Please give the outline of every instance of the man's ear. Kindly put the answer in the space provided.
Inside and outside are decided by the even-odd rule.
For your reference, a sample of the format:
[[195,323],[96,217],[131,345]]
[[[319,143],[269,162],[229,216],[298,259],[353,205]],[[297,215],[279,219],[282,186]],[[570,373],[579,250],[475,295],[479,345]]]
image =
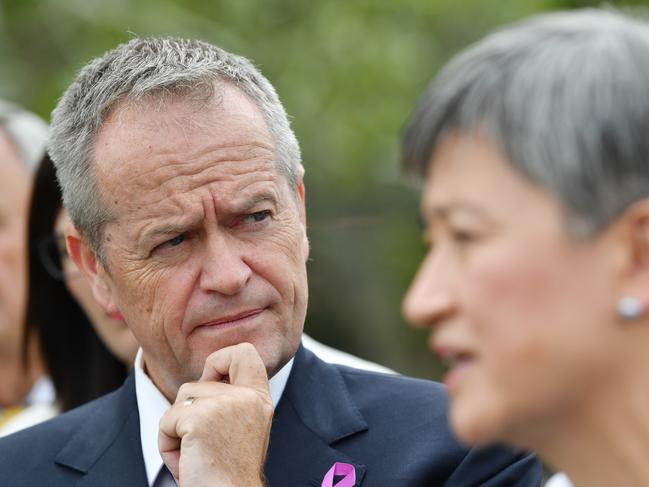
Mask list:
[[300,220],[304,228],[304,235],[303,256],[305,263],[308,259],[310,248],[308,237],[306,231],[306,211],[305,194],[304,175],[305,171],[303,166],[300,164],[298,175],[298,184],[297,188],[298,200],[298,209],[300,216]]
[[298,183],[297,187],[298,201],[298,208],[300,215],[300,219],[303,225],[306,227],[306,213],[305,194],[304,175],[305,171],[303,166],[301,164],[298,170]]
[[113,312],[118,311],[114,301],[110,277],[85,239],[77,230],[71,222],[64,229],[67,251],[70,257],[75,263],[90,286],[96,301],[108,312]]

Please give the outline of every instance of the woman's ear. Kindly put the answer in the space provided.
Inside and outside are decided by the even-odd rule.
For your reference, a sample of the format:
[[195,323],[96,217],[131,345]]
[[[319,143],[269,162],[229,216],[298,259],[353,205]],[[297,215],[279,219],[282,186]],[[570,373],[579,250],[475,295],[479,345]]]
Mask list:
[[71,223],[66,226],[64,231],[66,243],[67,251],[70,257],[75,263],[79,269],[82,275],[88,282],[93,292],[95,299],[106,311],[111,312],[118,311],[114,301],[110,277],[96,255],[80,232]]
[[622,287],[619,298],[622,299],[626,297],[636,299],[649,308],[649,199],[643,199],[630,206],[616,222],[614,230],[621,244],[624,265],[622,277]]

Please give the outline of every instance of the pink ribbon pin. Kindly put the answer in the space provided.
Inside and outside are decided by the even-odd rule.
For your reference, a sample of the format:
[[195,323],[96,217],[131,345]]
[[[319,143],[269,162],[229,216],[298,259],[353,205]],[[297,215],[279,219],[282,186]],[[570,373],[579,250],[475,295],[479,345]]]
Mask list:
[[[355,467],[350,464],[340,462],[336,462],[326,474],[320,487],[354,487],[356,482],[356,476]],[[334,476],[345,476],[334,485]]]

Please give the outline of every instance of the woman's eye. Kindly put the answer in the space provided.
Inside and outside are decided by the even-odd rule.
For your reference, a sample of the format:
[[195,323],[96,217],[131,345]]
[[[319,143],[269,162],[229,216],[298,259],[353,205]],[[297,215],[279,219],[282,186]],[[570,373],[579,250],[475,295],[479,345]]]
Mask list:
[[451,238],[456,244],[463,245],[467,245],[475,243],[478,239],[478,235],[473,232],[462,230],[456,230],[451,232]]
[[455,242],[465,243],[469,242],[473,240],[473,236],[470,233],[462,231],[454,231],[452,237],[453,235],[453,240],[457,241]]

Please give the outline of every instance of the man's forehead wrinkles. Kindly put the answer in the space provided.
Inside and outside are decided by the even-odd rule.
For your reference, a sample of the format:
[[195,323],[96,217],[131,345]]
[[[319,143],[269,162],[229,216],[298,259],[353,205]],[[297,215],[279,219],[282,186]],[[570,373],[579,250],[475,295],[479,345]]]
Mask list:
[[189,212],[193,212],[192,204],[188,201],[174,196],[169,197],[162,194],[156,194],[157,198],[138,203],[136,207],[125,212],[123,223],[127,223],[126,227],[144,231],[152,226],[156,225],[160,217],[176,220],[183,218]]
[[149,192],[155,192],[159,191],[168,196],[177,191],[184,192],[203,185],[211,181],[220,181],[222,178],[223,169],[218,167],[218,161],[208,165],[202,162],[170,161],[165,164],[155,167],[149,172],[144,172],[139,175],[135,181],[137,186],[143,190]]
[[[274,182],[277,177],[271,169],[247,172],[242,175],[231,175],[225,176],[218,180],[210,179],[207,183],[199,184],[184,191],[175,190],[168,185],[156,186],[155,190],[135,196],[126,203],[130,209],[124,213],[128,216],[124,221],[140,234],[153,227],[158,226],[163,219],[168,219],[179,224],[191,220],[200,220],[206,216],[202,214],[203,201],[207,199],[212,201],[217,212],[235,213],[244,211],[262,201],[267,200],[275,202],[279,202],[279,189]],[[224,187],[224,183],[228,183],[229,188]],[[236,185],[235,190],[230,184]]]
[[211,197],[214,202],[217,212],[218,210],[234,213],[239,213],[247,211],[259,203],[265,201],[269,201],[275,204],[279,203],[279,192],[276,185],[266,184],[269,180],[256,180],[243,188],[234,195],[230,194],[223,194],[213,187],[211,193]]
[[[190,159],[185,158],[181,159],[162,155],[152,156],[148,163],[142,164],[139,168],[133,164],[125,164],[133,169],[124,171],[124,177],[132,180],[141,188],[145,190],[152,190],[168,184],[184,186],[201,185],[211,178],[219,180],[232,176],[240,176],[252,172],[271,172],[275,167],[274,158],[271,151],[254,148],[243,154],[239,151],[228,153],[220,152],[207,154],[203,157]],[[163,162],[156,163],[163,158],[167,159]]]
[[274,160],[274,148],[271,144],[257,143],[250,143],[240,144],[230,143],[217,145],[213,144],[198,150],[182,150],[175,144],[171,144],[167,147],[142,141],[143,147],[128,160],[117,161],[115,169],[121,168],[131,174],[148,173],[172,167],[181,168],[187,165],[189,173],[193,170],[190,166],[196,164],[206,164],[224,162],[240,162],[252,159],[265,159]]
[[111,202],[119,214],[130,215],[129,220],[135,221],[166,213],[179,214],[186,210],[192,201],[199,201],[204,198],[214,199],[223,210],[242,198],[254,197],[255,193],[262,193],[276,196],[267,199],[277,199],[277,181],[279,177],[274,169],[274,165],[268,163],[253,165],[246,164],[229,166],[227,172],[214,167],[209,167],[195,175],[168,178],[164,179],[155,175],[143,175],[138,178],[135,185],[136,190],[126,194],[127,188],[112,194]]
[[127,220],[123,221],[121,225],[125,232],[125,236],[127,241],[131,242],[131,246],[138,248],[160,235],[184,231],[188,228],[197,226],[205,217],[203,209],[200,204],[183,204],[179,201],[173,202],[169,201],[169,205],[165,204],[165,210],[160,212],[160,208],[149,212],[148,216],[143,213],[141,213],[131,221]]
[[[155,143],[151,142],[143,141],[146,146],[143,150],[144,154],[138,156],[144,159],[160,159],[165,162],[175,162],[208,160],[225,161],[230,160],[234,162],[244,160],[248,158],[254,158],[274,155],[274,145],[261,142],[242,142],[235,140],[225,142],[209,144],[199,149],[189,140],[185,141],[186,147],[178,147],[178,138],[172,140]],[[178,157],[178,153],[182,155],[182,158]]]

